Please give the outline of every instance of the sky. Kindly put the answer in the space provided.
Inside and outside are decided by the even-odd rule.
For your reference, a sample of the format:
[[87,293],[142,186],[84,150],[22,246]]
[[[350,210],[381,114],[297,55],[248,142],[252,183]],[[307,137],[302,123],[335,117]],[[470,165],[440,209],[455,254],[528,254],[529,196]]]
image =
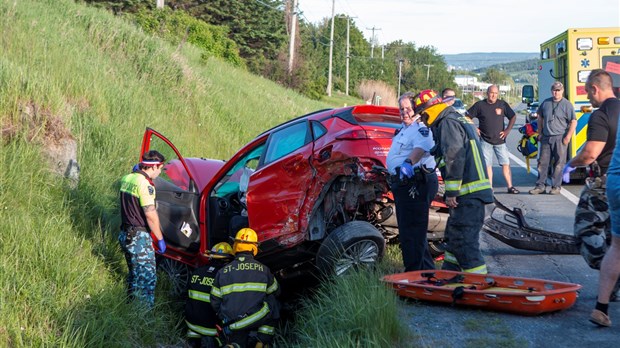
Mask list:
[[[429,45],[436,47],[439,54],[448,54],[482,52],[515,52],[538,53],[540,44],[570,28],[605,27],[620,27],[620,0],[494,0],[443,0],[439,1],[427,0],[335,0],[335,12],[353,17],[357,27],[363,32],[367,40],[371,39],[373,26],[378,44],[385,44],[399,39],[405,42],[414,42],[417,47]],[[333,0],[298,0],[298,7],[301,12],[300,18],[311,23],[318,23],[324,18],[331,17]]]

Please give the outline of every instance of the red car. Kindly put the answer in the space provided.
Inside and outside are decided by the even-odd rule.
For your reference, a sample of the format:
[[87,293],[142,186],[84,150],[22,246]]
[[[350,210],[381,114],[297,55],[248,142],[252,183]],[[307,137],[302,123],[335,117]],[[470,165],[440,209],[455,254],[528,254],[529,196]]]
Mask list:
[[[157,208],[168,247],[166,252],[159,260],[159,266],[170,274],[184,278],[188,269],[208,263],[203,253],[216,243],[230,240],[240,228],[249,226],[257,232],[260,244],[258,258],[283,278],[301,274],[315,267],[324,272],[340,274],[352,267],[375,264],[383,255],[385,243],[398,235],[393,199],[385,178],[385,160],[395,132],[401,125],[398,108],[392,107],[362,105],[318,111],[296,118],[262,133],[242,148],[228,161],[199,158],[184,158],[169,140],[154,130],[148,128],[143,137],[142,154],[153,148],[165,155],[167,161],[161,176],[155,180],[157,192]],[[432,209],[428,232],[432,247],[442,238],[447,215],[444,204],[438,201]]]

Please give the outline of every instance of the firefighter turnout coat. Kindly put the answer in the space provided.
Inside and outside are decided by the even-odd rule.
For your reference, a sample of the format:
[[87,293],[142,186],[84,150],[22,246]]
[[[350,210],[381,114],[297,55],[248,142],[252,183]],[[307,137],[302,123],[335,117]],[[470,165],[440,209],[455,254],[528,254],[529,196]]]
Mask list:
[[[251,252],[238,252],[234,261],[223,267],[217,274],[211,292],[211,304],[224,324],[232,330],[247,330],[256,328],[270,319],[277,319],[279,315],[278,305],[275,298],[279,293],[279,285],[268,267],[255,260]],[[260,327],[259,331],[267,330],[273,330],[273,328]],[[270,332],[262,332],[268,334]]]
[[486,167],[480,146],[480,142],[474,125],[471,119],[461,115],[450,106],[441,111],[432,127],[436,145],[432,152],[436,159],[445,184],[445,197],[459,197],[467,195],[467,198],[476,198],[486,203],[493,203],[493,197],[491,186],[486,174]]

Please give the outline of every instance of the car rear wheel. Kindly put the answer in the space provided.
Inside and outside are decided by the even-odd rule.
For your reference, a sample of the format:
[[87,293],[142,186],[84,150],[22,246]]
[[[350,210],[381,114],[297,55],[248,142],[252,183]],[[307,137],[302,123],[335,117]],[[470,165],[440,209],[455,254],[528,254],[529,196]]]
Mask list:
[[170,290],[169,291],[171,296],[178,297],[184,297],[186,294],[189,277],[191,271],[189,266],[181,262],[167,258],[163,256],[157,256],[157,269],[167,275]]
[[373,267],[382,257],[385,247],[385,242],[381,234],[374,226],[367,222],[363,221],[351,221],[340,226],[333,230],[325,239],[318,250],[316,260],[316,265],[320,272],[327,276],[334,275],[339,276],[352,269],[367,268]]

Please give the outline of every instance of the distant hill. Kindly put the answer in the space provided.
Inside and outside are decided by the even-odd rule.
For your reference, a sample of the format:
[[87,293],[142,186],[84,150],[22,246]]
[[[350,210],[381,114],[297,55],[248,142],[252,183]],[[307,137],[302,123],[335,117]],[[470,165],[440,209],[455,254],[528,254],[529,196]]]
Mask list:
[[538,58],[539,54],[537,52],[527,53],[507,53],[493,52],[485,53],[480,52],[476,53],[472,53],[450,54],[444,55],[447,64],[458,70],[473,70],[505,63],[519,62]]

